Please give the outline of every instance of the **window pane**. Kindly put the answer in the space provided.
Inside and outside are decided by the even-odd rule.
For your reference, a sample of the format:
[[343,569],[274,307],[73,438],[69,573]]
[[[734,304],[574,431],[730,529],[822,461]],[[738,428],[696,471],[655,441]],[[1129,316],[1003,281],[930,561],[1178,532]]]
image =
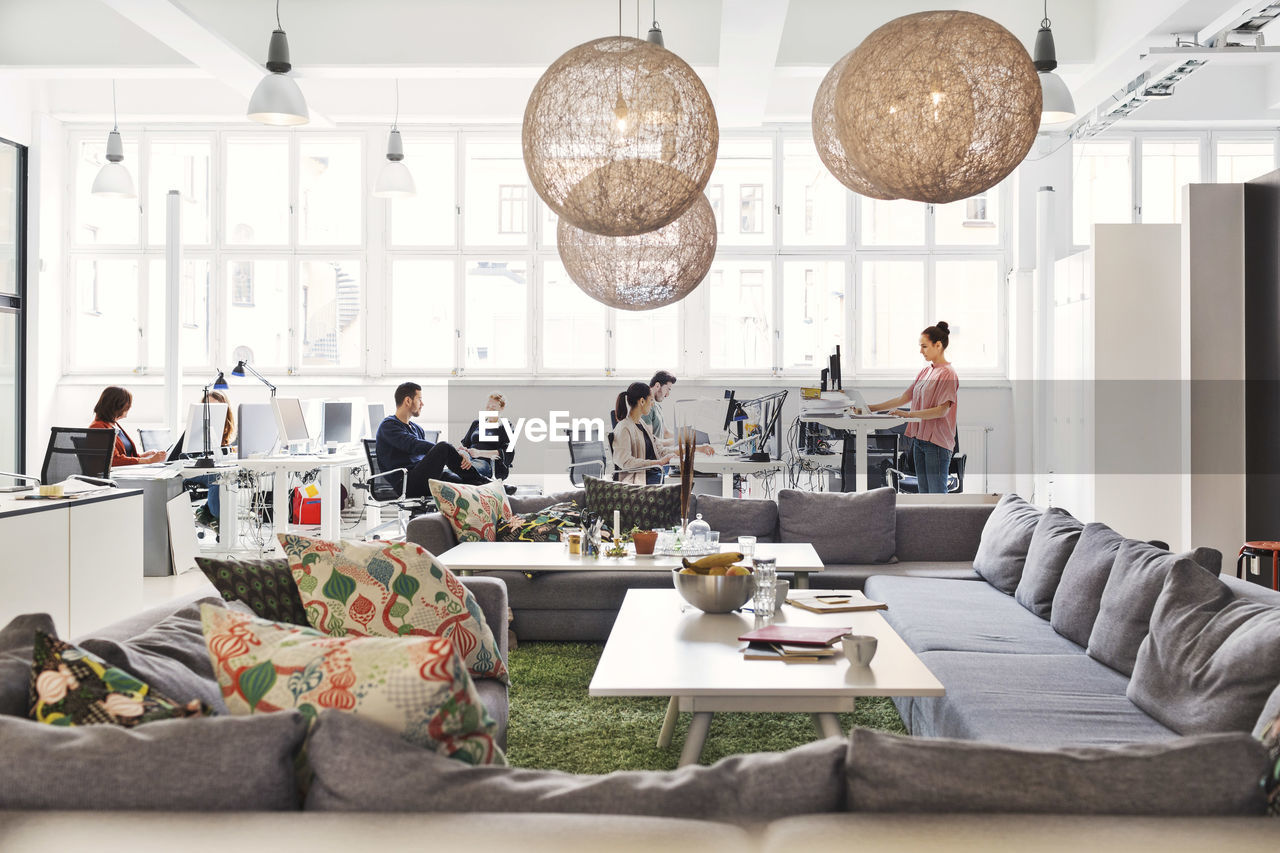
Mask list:
[[1083,245],[1091,242],[1091,229],[1094,224],[1115,223],[1128,223],[1132,221],[1132,208],[1130,146],[1128,141],[1092,142],[1074,145],[1074,188],[1073,235],[1074,243]]
[[802,139],[786,139],[783,144],[783,201],[782,206],[783,242],[792,245],[844,245],[847,241],[847,200],[850,192],[833,177],[819,159],[811,138],[807,137]]
[[[180,301],[179,316],[179,329],[181,360],[184,368],[207,366],[212,362],[209,353],[209,319],[210,263],[206,260],[187,260],[182,263],[179,286]],[[161,368],[165,367],[166,321],[165,297],[167,290],[165,275],[166,263],[159,258],[149,261],[147,298],[148,314],[146,367]]]
[[923,261],[867,261],[862,264],[860,343],[861,366],[866,369],[911,369],[921,366],[918,344],[919,332],[924,328],[925,290],[925,270]]
[[390,199],[392,244],[399,246],[454,245],[456,241],[455,153],[453,139],[424,139],[404,142],[405,162],[413,177],[418,194],[409,198]]
[[603,373],[607,365],[606,334],[607,310],[606,306],[589,297],[571,280],[560,263],[555,261],[543,263],[543,299],[542,366],[549,369],[572,370],[583,373]]
[[679,302],[657,309],[645,311],[615,311],[616,336],[615,349],[616,369],[621,372],[626,371],[653,372],[657,369],[663,368],[674,371],[678,368],[680,359],[679,336]]
[[359,139],[323,139],[304,140],[299,146],[299,243],[313,245],[355,245],[361,243],[363,214],[362,147]]
[[1238,183],[1254,179],[1275,169],[1274,141],[1269,140],[1255,141],[1218,141],[1216,146],[1217,156],[1217,183]]
[[[0,143],[0,293],[16,295],[19,291],[18,270],[19,211],[25,207],[25,201],[19,192],[20,182],[18,148],[14,145]],[[16,328],[10,317],[0,320],[6,328]],[[0,360],[4,359],[8,351],[0,346]]]
[[302,367],[357,368],[363,367],[363,358],[361,266],[355,258],[329,261],[304,261],[299,264],[299,310],[302,334],[301,349],[301,363]]
[[935,206],[935,242],[939,245],[997,245],[1000,240],[1000,209],[999,205],[1000,191],[998,185],[977,196],[947,204]]
[[464,240],[471,246],[528,245],[528,200],[533,195],[527,179],[520,140],[467,141],[465,168],[466,200],[464,206]]
[[233,139],[226,141],[226,236],[226,243],[234,245],[282,245],[289,242],[289,185],[288,142],[287,138],[267,139]]
[[706,190],[705,194],[711,206],[717,225],[717,234],[724,234],[724,213],[723,209],[724,189],[723,184],[710,184]]
[[860,196],[861,214],[861,242],[866,245],[903,246],[913,246],[924,245],[927,207],[921,203],[901,200],[881,201]]
[[397,260],[392,263],[391,286],[388,302],[391,323],[390,362],[394,367],[452,371],[454,365],[455,324],[454,319],[454,261],[446,260]]
[[467,368],[486,369],[520,369],[528,367],[528,283],[527,264],[522,261],[469,261],[467,267],[465,286],[465,319],[464,342],[466,346],[465,364]]
[[767,260],[755,261],[717,261],[708,275],[710,307],[710,330],[709,363],[712,369],[733,370],[769,370],[773,365],[772,337],[772,267]]
[[714,208],[718,200],[721,207],[716,212],[721,245],[771,245],[773,241],[773,144],[771,139],[722,139],[711,184],[719,187],[719,198],[711,198]]
[[1142,222],[1147,223],[1176,223],[1181,221],[1182,186],[1200,181],[1200,166],[1199,141],[1142,141]]
[[[103,197],[91,195],[92,185],[101,167],[106,163],[105,154],[106,133],[100,139],[81,140],[76,161],[76,224],[74,241],[79,244],[108,245],[138,245],[140,235],[137,199]],[[129,171],[137,191],[139,174],[138,144],[125,140],[123,166]]]
[[289,323],[283,320],[289,317],[288,280],[288,264],[282,260],[255,260],[241,259],[227,262],[227,347],[231,358],[238,358],[235,351],[243,346],[249,350],[247,358],[253,366],[263,372],[285,370],[289,364]]
[[1002,270],[995,259],[977,260],[939,261],[936,266],[935,317],[926,319],[927,325],[942,320],[948,323],[951,333],[946,359],[956,363],[959,371],[967,369],[994,369],[1000,366],[999,297]]
[[845,264],[841,261],[794,261],[783,264],[783,369],[812,368],[819,370],[836,346],[844,344],[845,310]]
[[535,194],[534,201],[536,210],[541,218],[540,226],[539,245],[545,248],[556,248],[557,242],[558,216]]
[[160,247],[166,242],[167,220],[167,195],[170,190],[177,190],[180,194],[181,232],[183,243],[205,245],[211,243],[209,198],[211,145],[206,141],[153,141],[150,146],[148,198],[149,196],[149,244]]
[[139,323],[138,312],[138,261],[130,259],[98,259],[80,258],[75,261],[75,332],[74,337],[75,367],[82,369],[132,370],[137,367]]

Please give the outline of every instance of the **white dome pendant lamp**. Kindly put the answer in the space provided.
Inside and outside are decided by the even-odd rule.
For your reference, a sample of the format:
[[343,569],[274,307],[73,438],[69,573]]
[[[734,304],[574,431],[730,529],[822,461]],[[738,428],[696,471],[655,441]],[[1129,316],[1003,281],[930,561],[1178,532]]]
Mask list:
[[1056,49],[1047,12],[1047,0],[1045,0],[1044,15],[1034,44],[1033,61],[1041,84],[1043,97],[1041,121],[1041,125],[1054,125],[1073,120],[1076,114],[1074,102],[1070,92],[1064,81],[1053,71],[1057,68]]
[[386,158],[374,188],[373,196],[385,198],[403,198],[416,196],[416,188],[411,172],[405,164],[401,136],[398,130],[399,90],[397,79],[396,84],[396,101],[395,116],[388,140]]
[[118,121],[116,105],[115,80],[112,84],[113,112],[113,130],[109,132],[106,148],[106,161],[97,174],[91,188],[91,195],[112,198],[136,198],[136,193],[130,173],[122,162],[124,158],[122,140],[118,130]]
[[279,11],[279,0],[276,3],[277,28],[272,32],[265,66],[269,73],[260,81],[251,96],[246,116],[253,121],[275,126],[293,126],[305,124],[310,120],[305,99],[295,80],[287,75],[291,68],[287,37],[280,24]]

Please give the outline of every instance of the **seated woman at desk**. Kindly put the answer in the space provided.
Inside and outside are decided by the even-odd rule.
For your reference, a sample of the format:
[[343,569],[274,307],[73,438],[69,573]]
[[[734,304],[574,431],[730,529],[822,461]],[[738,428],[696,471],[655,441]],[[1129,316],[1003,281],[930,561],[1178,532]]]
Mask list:
[[[662,483],[662,465],[679,460],[677,442],[655,438],[643,419],[653,405],[652,390],[642,382],[634,382],[616,398],[614,413],[617,418],[613,443],[613,454],[617,481],[657,485]],[[710,445],[699,445],[696,450],[710,455],[713,451]]]
[[[460,452],[468,455],[477,473],[485,477],[505,480],[509,474],[515,451],[510,450],[511,438],[504,424],[500,422],[488,430],[491,435],[496,433],[497,437],[486,440],[481,438],[479,430],[479,418],[471,423],[461,442]],[[494,391],[489,396],[485,407],[485,411],[494,412],[500,417],[506,405],[504,396],[500,392]]]
[[[206,503],[197,509],[196,518],[198,522],[217,530],[220,511],[220,490],[218,486],[218,474],[208,474],[186,479],[185,484],[197,484],[206,486],[208,490]],[[222,403],[228,406],[221,437],[220,446],[224,448],[231,447],[235,436],[235,422],[228,396],[220,391],[212,390],[202,397],[201,403]]]
[[138,446],[119,423],[130,411],[132,400],[131,394],[127,389],[117,386],[109,386],[102,391],[94,410],[94,419],[89,428],[112,429],[116,431],[112,460],[112,467],[150,463],[164,460],[167,451],[161,450],[144,453],[140,451]]

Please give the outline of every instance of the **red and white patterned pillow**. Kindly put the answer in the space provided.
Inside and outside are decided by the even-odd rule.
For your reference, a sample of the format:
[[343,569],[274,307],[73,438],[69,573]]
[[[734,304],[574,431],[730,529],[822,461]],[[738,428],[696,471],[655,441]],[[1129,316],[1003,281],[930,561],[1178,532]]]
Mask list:
[[437,480],[429,480],[429,489],[441,514],[448,520],[453,529],[458,542],[479,541],[496,541],[498,524],[512,515],[510,503],[501,483],[493,482],[481,485],[472,485],[453,483]]
[[440,636],[449,638],[473,675],[507,680],[507,670],[493,634],[476,599],[451,572],[426,551],[411,542],[333,542],[288,534],[278,535],[311,626],[330,636]]
[[313,721],[324,707],[350,712],[374,721],[399,734],[404,740],[469,764],[506,764],[505,757],[493,738],[497,728],[449,639],[441,637],[328,637],[312,629],[264,620],[220,607],[202,605],[201,615],[206,644],[228,709],[234,716],[297,709]]

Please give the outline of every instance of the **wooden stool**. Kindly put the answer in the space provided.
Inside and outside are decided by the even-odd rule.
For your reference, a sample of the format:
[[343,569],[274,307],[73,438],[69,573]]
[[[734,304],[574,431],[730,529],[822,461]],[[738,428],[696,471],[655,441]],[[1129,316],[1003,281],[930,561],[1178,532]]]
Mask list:
[[[1280,589],[1278,585],[1280,581],[1280,541],[1247,541],[1240,549],[1237,561],[1237,578],[1248,581],[1245,571],[1245,560],[1249,561],[1252,570],[1252,558],[1270,557],[1272,570],[1271,579],[1271,586],[1274,591]],[[1250,574],[1260,574],[1260,572],[1251,571]]]

